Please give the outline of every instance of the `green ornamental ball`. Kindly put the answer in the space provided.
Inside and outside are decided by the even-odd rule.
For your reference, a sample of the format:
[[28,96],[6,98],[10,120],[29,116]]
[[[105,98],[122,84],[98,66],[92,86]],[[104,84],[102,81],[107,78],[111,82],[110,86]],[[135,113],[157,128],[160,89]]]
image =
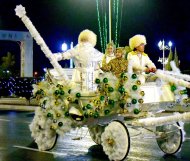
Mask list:
[[108,78],[104,78],[103,81],[104,83],[108,83]]
[[86,107],[87,109],[91,109],[92,108],[91,104],[87,104]]
[[133,85],[132,88],[132,90],[136,91],[138,89],[137,85]]
[[132,74],[132,77],[131,75],[132,79],[136,79],[137,77],[137,75],[136,74]]
[[132,99],[132,104],[136,104],[137,102],[137,100],[136,99]]
[[55,90],[54,94],[57,95],[61,94],[60,93],[59,90]]
[[96,112],[93,114],[94,118],[98,118],[99,117],[99,113],[97,112]]
[[52,115],[53,114],[49,113],[48,112],[47,117],[52,117]]
[[100,96],[100,100],[102,101],[106,98],[104,96]]
[[66,93],[62,90],[59,91],[60,95],[64,95]]
[[105,115],[108,115],[110,112],[111,111],[107,109],[104,111]]
[[97,78],[95,81],[96,84],[100,84],[100,79]]
[[77,98],[81,97],[81,94],[80,93],[76,93],[76,97],[79,97]]
[[65,112],[65,117],[68,117],[69,116],[69,112],[67,112],[69,111]]
[[114,105],[115,101],[113,100],[109,100],[109,102],[107,102],[111,105]]
[[61,123],[60,121],[58,124],[59,127],[62,127],[63,125],[62,121]]
[[171,88],[172,93],[173,92],[177,89],[175,85],[172,85]]
[[121,85],[118,89],[119,92],[121,93],[125,92],[125,88],[122,86]]
[[85,112],[84,115],[85,118],[88,118],[89,116],[87,112]]
[[134,110],[134,114],[139,114],[140,112],[140,110],[136,108]]
[[114,90],[113,87],[108,87],[108,91],[111,92],[115,91]]

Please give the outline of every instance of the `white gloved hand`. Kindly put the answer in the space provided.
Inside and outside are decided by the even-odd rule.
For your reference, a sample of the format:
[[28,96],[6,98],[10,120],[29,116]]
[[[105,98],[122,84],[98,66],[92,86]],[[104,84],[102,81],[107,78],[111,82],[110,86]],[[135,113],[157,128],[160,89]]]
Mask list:
[[57,54],[53,54],[54,58],[58,61],[62,60],[63,58],[62,59],[62,54],[60,53],[55,53]]

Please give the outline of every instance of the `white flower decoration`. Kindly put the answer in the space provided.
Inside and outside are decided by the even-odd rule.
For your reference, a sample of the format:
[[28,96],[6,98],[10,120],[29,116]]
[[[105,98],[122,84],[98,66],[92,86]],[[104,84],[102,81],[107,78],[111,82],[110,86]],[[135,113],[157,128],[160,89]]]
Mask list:
[[25,7],[24,7],[21,5],[17,5],[15,9],[16,15],[20,18],[21,18],[26,14]]

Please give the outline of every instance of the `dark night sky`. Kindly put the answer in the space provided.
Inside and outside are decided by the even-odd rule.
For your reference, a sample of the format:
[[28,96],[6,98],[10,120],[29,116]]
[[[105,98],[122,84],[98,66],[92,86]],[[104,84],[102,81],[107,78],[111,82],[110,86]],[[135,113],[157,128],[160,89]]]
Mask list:
[[[136,34],[144,34],[147,39],[146,53],[148,53],[152,60],[153,60],[159,69],[163,66],[157,61],[159,56],[162,57],[162,51],[159,50],[157,46],[158,42],[164,38],[167,43],[170,39],[177,49],[178,55],[181,62],[181,70],[190,70],[190,66],[188,64],[190,61],[189,47],[190,41],[190,16],[189,12],[190,6],[190,1],[188,0],[123,0],[122,20],[120,34],[120,46],[128,45],[129,38]],[[64,41],[68,43],[72,41],[76,44],[77,43],[78,35],[82,30],[87,28],[94,31],[98,36],[98,43],[96,47],[100,50],[100,39],[99,35],[97,14],[96,7],[96,0],[0,0],[0,30],[4,30],[27,31],[27,30],[19,18],[15,14],[14,9],[16,5],[22,4],[26,9],[27,14],[53,53],[61,51],[61,45]],[[51,67],[48,61],[34,41],[34,70],[38,70],[44,67]],[[0,41],[0,56],[5,55],[7,51],[12,50],[11,52],[17,55],[19,61],[19,50],[16,43],[11,42]],[[166,55],[168,55],[168,51],[166,51]],[[17,64],[19,64],[18,60]]]

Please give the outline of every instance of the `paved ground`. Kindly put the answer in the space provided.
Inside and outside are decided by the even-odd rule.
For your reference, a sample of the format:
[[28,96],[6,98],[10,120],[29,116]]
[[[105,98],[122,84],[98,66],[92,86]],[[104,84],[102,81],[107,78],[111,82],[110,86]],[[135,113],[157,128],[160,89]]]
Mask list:
[[[71,140],[77,136],[76,130],[69,133],[63,138],[59,137],[55,148],[48,152],[39,152],[38,150],[32,142],[32,140],[28,126],[33,118],[33,112],[22,112],[4,111],[0,111],[0,161],[106,161],[108,160],[101,150],[101,148],[95,145],[88,134],[81,140]],[[130,152],[126,160],[133,161],[190,161],[190,124],[185,124],[186,136],[187,140],[183,144],[181,151],[177,155],[169,156],[165,155],[159,148],[156,143],[155,139],[145,139],[141,137],[138,137],[132,140]],[[87,128],[83,127],[83,131],[84,136],[87,132]]]

